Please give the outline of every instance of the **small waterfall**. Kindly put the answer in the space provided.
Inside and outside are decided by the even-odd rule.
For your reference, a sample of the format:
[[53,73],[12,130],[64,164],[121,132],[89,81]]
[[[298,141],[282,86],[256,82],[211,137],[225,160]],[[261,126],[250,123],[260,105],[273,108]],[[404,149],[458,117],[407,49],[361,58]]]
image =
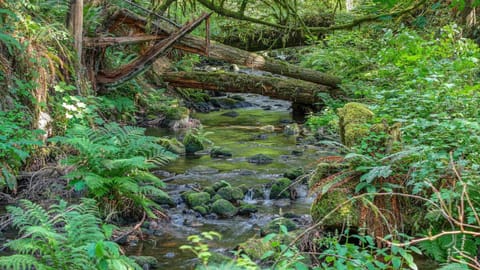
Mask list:
[[263,191],[264,203],[265,204],[267,205],[272,203],[272,201],[270,199],[271,187],[267,185],[263,185],[262,190]]
[[254,199],[255,195],[255,190],[253,188],[249,188],[244,197],[243,201],[250,204],[255,204],[257,201]]

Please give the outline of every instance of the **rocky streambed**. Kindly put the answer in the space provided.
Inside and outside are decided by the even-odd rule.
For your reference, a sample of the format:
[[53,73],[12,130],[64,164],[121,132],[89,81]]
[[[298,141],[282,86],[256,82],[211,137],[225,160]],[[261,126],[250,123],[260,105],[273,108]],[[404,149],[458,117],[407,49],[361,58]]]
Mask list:
[[[181,245],[188,244],[187,236],[207,231],[215,231],[222,234],[222,239],[211,243],[211,250],[226,255],[240,244],[253,237],[259,237],[269,232],[278,232],[278,223],[284,224],[291,230],[307,226],[310,222],[309,210],[313,199],[308,196],[306,181],[296,179],[323,153],[321,148],[302,142],[298,125],[291,120],[290,111],[290,103],[250,94],[242,96],[244,102],[253,105],[247,108],[223,110],[193,116],[202,122],[204,131],[213,143],[208,149],[189,156],[183,156],[157,173],[169,181],[167,189],[171,200],[161,201],[170,220],[147,222],[142,226],[149,235],[146,240],[130,242],[127,251],[131,255],[154,256],[159,262],[159,268],[180,269],[192,269],[196,261],[193,254],[179,249]],[[181,131],[174,132],[163,129],[149,129],[147,134],[152,135],[176,137],[181,140],[184,135]]]

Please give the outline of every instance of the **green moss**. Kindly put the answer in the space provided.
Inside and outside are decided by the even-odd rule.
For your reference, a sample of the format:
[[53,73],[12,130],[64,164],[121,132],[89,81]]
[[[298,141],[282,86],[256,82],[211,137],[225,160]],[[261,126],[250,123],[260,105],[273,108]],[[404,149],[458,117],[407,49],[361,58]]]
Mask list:
[[296,229],[297,229],[297,225],[291,220],[287,218],[277,218],[270,222],[264,227],[261,230],[261,235],[266,235],[272,233],[279,233],[280,231],[280,225],[282,225],[286,227],[288,231],[292,231]]
[[252,238],[239,245],[239,249],[249,257],[253,260],[260,260],[265,253],[272,249],[271,244],[270,242],[266,242],[261,239],[256,238]]
[[204,215],[208,213],[208,211],[206,207],[202,206],[198,205],[200,206],[197,206],[193,207],[193,210],[201,214],[202,215]]
[[283,174],[284,177],[290,179],[290,180],[294,180],[304,174],[304,169],[301,167],[298,168],[290,169]]
[[221,196],[224,199],[230,201],[234,201],[243,199],[244,195],[243,196],[243,192],[240,188],[236,187],[221,187],[217,192],[217,194]]
[[202,206],[209,202],[210,200],[210,194],[206,192],[200,192],[196,193],[191,193],[187,195],[186,196],[186,201],[188,205],[192,208],[193,208],[197,206]]
[[270,199],[287,198],[291,197],[290,196],[290,192],[289,187],[290,186],[292,182],[290,179],[286,178],[281,178],[277,180],[276,180],[272,186],[271,189],[270,195]]
[[212,185],[212,187],[215,192],[224,187],[229,187],[230,185],[227,181],[223,180],[222,180],[218,182],[217,182]]
[[215,191],[213,187],[207,187],[203,189],[203,191],[208,193],[212,196],[215,195]]
[[289,112],[267,111],[259,109],[257,110],[240,109],[235,111],[239,113],[238,117],[233,118],[226,116],[221,115],[224,111],[213,112],[206,114],[200,114],[202,113],[195,114],[195,118],[199,119],[204,125],[211,126],[227,126],[232,125],[253,126],[274,125],[278,125],[281,120],[290,118]]
[[348,103],[342,108],[338,108],[339,122],[340,134],[342,143],[349,147],[353,146],[357,143],[370,132],[369,128],[366,124],[373,119],[374,115],[372,111],[370,110],[364,105],[360,103],[352,102],[353,103]]
[[251,214],[252,213],[256,213],[258,211],[258,207],[255,205],[245,203],[241,203],[241,204],[238,210],[238,214],[241,215],[247,216]]
[[212,212],[222,217],[230,217],[234,216],[237,212],[237,208],[231,203],[228,201],[224,199],[219,199],[212,204]]
[[185,152],[189,154],[191,154],[204,149],[204,144],[203,146],[202,142],[198,139],[199,138],[192,133],[188,132],[187,133],[184,138],[183,143],[185,146]]
[[[334,189],[336,190],[331,190],[313,203],[311,208],[311,212],[312,218],[315,223],[322,221],[323,218],[339,205],[343,203],[348,200],[351,192],[346,189]],[[345,224],[349,226],[358,226],[359,218],[360,213],[359,212],[358,202],[354,202],[346,204],[328,217],[321,223],[325,226],[340,228],[344,227]]]
[[151,269],[156,268],[158,264],[158,260],[155,257],[151,256],[130,256],[129,258],[135,261],[138,265],[144,269]]

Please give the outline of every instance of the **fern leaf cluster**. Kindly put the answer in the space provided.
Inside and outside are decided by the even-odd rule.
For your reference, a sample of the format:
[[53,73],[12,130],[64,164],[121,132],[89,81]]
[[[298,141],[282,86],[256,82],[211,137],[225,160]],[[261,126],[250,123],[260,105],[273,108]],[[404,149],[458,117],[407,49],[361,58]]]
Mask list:
[[7,208],[13,219],[13,224],[19,231],[20,237],[3,245],[16,253],[13,255],[0,257],[0,269],[24,270],[29,269],[124,269],[142,269],[127,257],[120,254],[120,248],[116,243],[108,241],[109,236],[101,226],[101,220],[97,217],[98,209],[94,200],[88,199],[83,199],[81,204],[69,206],[63,201],[46,209],[36,204],[26,200],[22,200],[19,207],[11,206]]
[[167,195],[160,189],[165,187],[164,182],[148,171],[153,168],[165,165],[177,157],[159,144],[159,138],[144,135],[144,129],[130,126],[122,126],[113,123],[94,129],[79,125],[68,130],[65,136],[53,138],[52,141],[74,148],[76,154],[71,156],[63,161],[66,165],[74,165],[77,169],[65,176],[77,190],[86,190],[90,196],[99,200],[108,201],[108,206],[113,210],[119,212],[128,208],[132,203],[136,206],[144,209],[149,215],[153,216],[152,208],[158,207],[149,197]]

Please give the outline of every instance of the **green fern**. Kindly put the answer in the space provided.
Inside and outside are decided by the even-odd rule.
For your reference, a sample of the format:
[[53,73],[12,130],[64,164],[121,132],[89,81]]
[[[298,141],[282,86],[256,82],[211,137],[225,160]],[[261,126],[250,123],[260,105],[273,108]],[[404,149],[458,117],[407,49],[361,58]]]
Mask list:
[[74,165],[77,169],[65,176],[76,189],[88,191],[88,195],[102,202],[107,210],[117,212],[125,212],[122,210],[131,209],[131,203],[145,211],[151,216],[153,216],[152,208],[160,208],[149,197],[166,194],[160,189],[165,187],[165,183],[148,171],[153,168],[164,165],[177,157],[160,145],[158,138],[144,135],[144,129],[130,126],[119,126],[116,122],[96,129],[78,125],[67,131],[65,137],[56,137],[51,140],[71,147],[76,151],[76,155],[72,155],[63,161],[67,165]]
[[81,204],[77,205],[67,206],[66,202],[62,201],[46,209],[27,200],[20,201],[20,207],[6,207],[13,219],[13,224],[20,232],[20,238],[6,243],[2,245],[17,253],[10,256],[0,257],[0,269],[24,270],[29,269],[113,269],[141,269],[138,265],[126,257],[120,254],[120,248],[116,243],[107,241],[108,233],[102,229],[95,201],[88,199],[83,199]]

